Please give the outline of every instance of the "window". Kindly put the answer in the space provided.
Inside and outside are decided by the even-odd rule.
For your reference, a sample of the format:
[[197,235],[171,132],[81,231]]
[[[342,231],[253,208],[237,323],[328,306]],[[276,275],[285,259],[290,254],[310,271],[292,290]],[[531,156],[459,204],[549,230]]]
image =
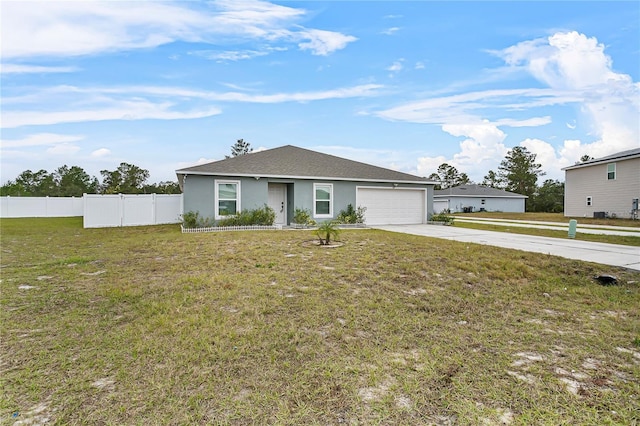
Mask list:
[[240,181],[215,181],[215,187],[216,219],[219,219],[229,215],[233,215],[240,211]]
[[329,218],[333,217],[332,201],[333,195],[333,184],[314,184],[314,217],[325,218]]
[[591,206],[592,204],[592,198],[591,196],[587,196],[586,199],[586,206]]
[[615,180],[616,178],[616,163],[612,163],[607,165],[607,179],[610,180]]

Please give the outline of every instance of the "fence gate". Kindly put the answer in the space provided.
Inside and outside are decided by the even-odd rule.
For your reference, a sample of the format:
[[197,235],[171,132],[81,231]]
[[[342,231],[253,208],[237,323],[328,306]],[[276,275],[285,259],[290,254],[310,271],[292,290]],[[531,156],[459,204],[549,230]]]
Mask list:
[[109,195],[84,194],[84,228],[135,226],[176,223],[181,222],[182,206],[182,195],[166,195],[150,194],[128,195],[123,194]]

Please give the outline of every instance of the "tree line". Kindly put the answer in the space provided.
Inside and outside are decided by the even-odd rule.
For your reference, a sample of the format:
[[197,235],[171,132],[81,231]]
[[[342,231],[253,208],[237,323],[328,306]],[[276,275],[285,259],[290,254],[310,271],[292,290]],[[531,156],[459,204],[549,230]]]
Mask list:
[[64,165],[50,173],[43,169],[36,172],[29,170],[24,171],[14,180],[10,180],[0,187],[0,196],[53,196],[68,197],[72,196],[81,197],[84,193],[113,194],[123,193],[132,194],[154,193],[159,194],[177,194],[182,193],[177,182],[167,181],[151,184],[147,182],[150,176],[149,171],[128,163],[122,162],[116,170],[101,170],[102,183],[94,176],[90,176],[82,167]]
[[[541,164],[536,162],[536,154],[529,152],[525,147],[517,146],[510,150],[500,164],[497,171],[490,170],[479,185],[491,187],[527,196],[526,211],[535,212],[562,212],[564,208],[564,182],[551,179],[544,180],[541,186],[538,186],[538,178],[545,175],[541,168]],[[428,178],[437,182],[436,189],[444,189],[472,183],[467,174],[459,172],[456,168],[444,162],[438,168],[436,173],[432,173]],[[589,157],[585,155],[580,161],[588,161]]]
[[[69,167],[65,165],[50,173],[44,170],[33,172],[29,170],[24,171],[13,181],[9,181],[0,188],[0,196],[81,196],[86,193],[115,194],[119,193],[136,194],[142,193],[177,194],[181,192],[177,182],[168,181],[148,185],[149,171],[128,163],[121,163],[116,170],[101,170],[102,183],[95,177],[89,176],[81,167],[75,166]],[[496,171],[490,170],[480,184],[486,186],[520,194],[527,196],[526,211],[537,212],[562,212],[564,207],[564,182],[548,179],[538,186],[538,178],[545,175],[536,159],[536,154],[530,152],[524,147],[519,146],[509,150]],[[453,166],[443,162],[428,178],[436,182],[435,189],[445,189],[461,185],[473,183],[466,173],[460,172]],[[247,154],[253,151],[249,142],[239,139],[231,148],[231,155],[226,158]],[[591,160],[590,156],[583,156],[579,162]]]
[[[81,197],[84,193],[99,194],[139,194],[143,193],[170,194],[177,194],[181,193],[178,182],[164,181],[154,184],[148,184],[149,171],[128,163],[122,162],[116,170],[101,170],[102,183],[94,176],[90,176],[85,170],[78,166],[61,166],[51,173],[43,169],[36,172],[29,170],[24,171],[13,181],[9,181],[0,187],[0,196],[52,196],[67,197],[74,196]],[[239,139],[231,147],[231,156],[224,156],[228,159],[235,156],[247,154],[253,151],[249,142]]]

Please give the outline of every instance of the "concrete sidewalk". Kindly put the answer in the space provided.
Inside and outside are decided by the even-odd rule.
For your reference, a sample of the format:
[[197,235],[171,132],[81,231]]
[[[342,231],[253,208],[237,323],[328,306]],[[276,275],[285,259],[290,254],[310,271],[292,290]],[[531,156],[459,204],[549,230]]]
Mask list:
[[640,247],[582,241],[567,238],[565,239],[545,237],[479,230],[436,225],[387,225],[372,227],[382,230],[464,242],[474,243],[547,254],[573,259],[640,270]]

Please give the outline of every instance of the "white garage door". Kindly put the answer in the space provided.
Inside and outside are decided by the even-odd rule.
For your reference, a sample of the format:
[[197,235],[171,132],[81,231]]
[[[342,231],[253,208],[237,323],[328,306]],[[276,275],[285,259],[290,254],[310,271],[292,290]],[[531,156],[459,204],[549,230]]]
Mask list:
[[371,225],[396,224],[418,224],[424,222],[425,212],[425,190],[401,189],[357,188],[357,205],[366,207],[366,224]]

